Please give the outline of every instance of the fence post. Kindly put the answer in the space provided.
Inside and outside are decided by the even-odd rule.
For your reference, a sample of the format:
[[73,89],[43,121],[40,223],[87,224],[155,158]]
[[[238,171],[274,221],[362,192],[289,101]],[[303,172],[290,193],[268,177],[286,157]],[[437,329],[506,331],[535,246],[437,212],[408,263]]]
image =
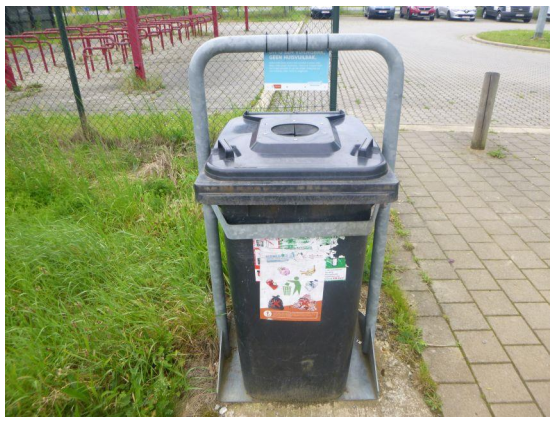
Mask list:
[[68,71],[74,95],[84,137],[89,139],[91,134],[87,121],[86,115],[79,86],[72,55],[68,39],[62,11],[62,6],[54,6],[56,20],[58,24],[60,38],[66,61]]
[[471,149],[484,150],[485,148],[489,129],[492,117],[494,105],[499,83],[500,74],[495,72],[487,72],[485,76],[480,99],[479,107],[471,143]]
[[216,38],[219,36],[218,25],[218,18],[217,9],[216,5],[211,7],[212,11],[213,27],[214,38]]
[[245,13],[245,30],[248,31],[249,31],[249,13],[248,6],[246,6],[244,7]]
[[[336,111],[337,107],[337,86],[338,64],[338,51],[332,51],[331,54],[330,86],[330,111]],[[332,13],[332,33],[339,33],[339,20],[340,6],[333,6]]]
[[192,6],[188,6],[188,14],[191,15],[193,14],[193,8]]
[[5,82],[6,86],[9,90],[13,90],[17,85],[14,73],[12,68],[11,67],[9,57],[7,51],[5,51]]
[[[66,13],[65,6],[61,6],[63,7],[62,11],[63,9],[63,14],[65,25],[66,26],[68,26],[68,23]],[[57,15],[56,18],[57,19],[58,19]]]
[[138,26],[138,10],[137,6],[124,6],[126,18],[129,41],[131,49],[136,76],[146,81],[146,76],[144,64],[142,56],[141,41],[139,37]]
[[540,6],[540,9],[537,22],[535,33],[533,39],[539,39],[543,38],[544,29],[546,21],[547,15],[547,13],[549,6]]

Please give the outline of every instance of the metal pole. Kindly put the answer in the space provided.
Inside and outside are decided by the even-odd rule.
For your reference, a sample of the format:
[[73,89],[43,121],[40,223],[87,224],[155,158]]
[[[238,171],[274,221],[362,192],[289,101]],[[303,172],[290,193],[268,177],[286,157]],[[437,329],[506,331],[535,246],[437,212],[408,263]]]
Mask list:
[[138,31],[138,6],[124,6],[127,23],[127,27],[129,42],[131,46],[131,49],[136,76],[146,81],[146,76],[142,53],[141,42]]
[[65,26],[68,26],[66,13],[65,6],[63,6],[63,15],[65,23]]
[[[389,70],[385,120],[384,124],[382,153],[392,171],[395,167],[404,79],[404,68],[401,56],[395,47],[383,37],[371,34],[321,34],[307,35],[263,35],[223,37],[207,41],[196,50],[189,67],[189,87],[192,111],[198,168],[201,173],[210,152],[209,124],[207,110],[204,73],[207,63],[218,54],[275,51],[328,51],[351,50],[369,50],[377,52],[385,59]],[[222,271],[217,220],[212,209],[204,205],[204,216],[210,264],[212,286],[219,338],[223,345],[223,352],[229,348],[225,298],[225,287]],[[365,348],[375,331],[380,289],[382,278],[389,211],[389,205],[384,205],[377,216],[375,229],[365,327],[370,334],[365,334],[363,339]]]
[[95,8],[97,17],[97,21],[100,22],[100,18],[98,8],[96,5]]
[[245,30],[248,31],[249,31],[249,10],[248,6],[246,6],[244,7],[245,15]]
[[214,38],[217,38],[219,35],[218,24],[218,20],[217,7],[215,6],[211,6],[212,12],[213,28]]
[[[330,84],[330,111],[336,111],[337,107],[337,87],[338,65],[338,51],[332,51],[331,54]],[[332,13],[332,33],[339,33],[339,22],[340,6],[333,6]]]
[[12,68],[11,67],[9,57],[7,51],[5,51],[5,83],[6,87],[10,90],[13,90],[17,85],[14,73]]
[[534,39],[539,39],[543,38],[544,29],[546,21],[548,9],[549,9],[549,6],[540,6],[540,9],[537,22],[535,34],[533,38]]
[[486,72],[481,93],[480,102],[472,138],[471,145],[471,149],[484,150],[485,148],[493,112],[494,105],[499,83],[500,75],[499,73],[491,72]]
[[64,21],[62,14],[62,7],[56,5],[54,8],[59,30],[61,42],[66,60],[67,67],[74,95],[84,137],[89,139],[90,131],[87,122],[86,115],[75,68]]
[[122,14],[122,10],[121,6],[118,6],[121,20],[123,16]]
[[193,8],[192,6],[188,6],[188,14],[191,15],[193,14]]

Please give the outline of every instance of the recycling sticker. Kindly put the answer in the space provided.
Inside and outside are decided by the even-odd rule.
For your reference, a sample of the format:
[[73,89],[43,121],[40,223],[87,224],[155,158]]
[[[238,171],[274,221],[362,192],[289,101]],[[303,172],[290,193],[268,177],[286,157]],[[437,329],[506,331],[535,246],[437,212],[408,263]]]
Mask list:
[[337,237],[322,237],[320,238],[269,239],[253,239],[256,281],[260,283],[260,318],[266,320],[291,321],[320,321],[322,312],[324,286],[327,281],[342,281],[346,280],[347,266],[345,256],[336,256],[335,248],[339,242]]

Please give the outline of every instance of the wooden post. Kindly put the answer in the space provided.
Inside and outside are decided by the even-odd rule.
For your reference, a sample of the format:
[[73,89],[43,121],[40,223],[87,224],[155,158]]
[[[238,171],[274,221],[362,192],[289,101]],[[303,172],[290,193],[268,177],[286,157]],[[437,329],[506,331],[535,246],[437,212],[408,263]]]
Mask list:
[[481,94],[479,107],[474,130],[471,145],[471,149],[484,150],[485,148],[489,129],[492,117],[495,100],[497,92],[500,75],[499,73],[491,72],[486,72]]

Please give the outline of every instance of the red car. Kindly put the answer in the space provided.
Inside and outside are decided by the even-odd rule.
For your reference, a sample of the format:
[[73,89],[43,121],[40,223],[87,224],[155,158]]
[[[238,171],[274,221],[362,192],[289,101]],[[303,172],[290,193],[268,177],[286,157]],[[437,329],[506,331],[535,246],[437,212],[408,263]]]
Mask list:
[[432,22],[435,18],[435,6],[400,6],[400,17],[410,19],[408,20],[415,19],[428,19]]

